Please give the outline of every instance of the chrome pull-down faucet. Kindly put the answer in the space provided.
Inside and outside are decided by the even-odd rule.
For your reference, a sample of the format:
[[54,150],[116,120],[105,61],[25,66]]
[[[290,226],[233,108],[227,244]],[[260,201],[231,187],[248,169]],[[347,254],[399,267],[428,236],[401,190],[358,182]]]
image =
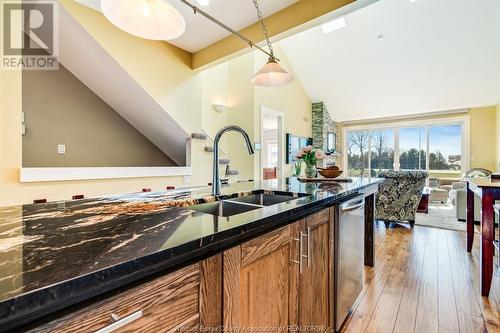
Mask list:
[[247,146],[248,151],[250,155],[254,155],[254,150],[252,144],[248,135],[241,127],[232,125],[222,128],[215,136],[214,141],[213,164],[212,194],[212,195],[217,196],[215,195],[220,195],[221,191],[221,183],[219,173],[219,142],[223,134],[230,131],[235,131],[241,133],[244,139]]

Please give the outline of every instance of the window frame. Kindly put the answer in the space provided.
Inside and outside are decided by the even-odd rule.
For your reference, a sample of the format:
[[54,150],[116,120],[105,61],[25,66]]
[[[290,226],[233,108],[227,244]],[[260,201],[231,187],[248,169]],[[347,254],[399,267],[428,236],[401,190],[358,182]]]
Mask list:
[[[462,156],[461,172],[468,170],[470,166],[470,115],[462,116],[419,119],[415,120],[395,121],[386,123],[350,125],[344,125],[342,129],[343,149],[343,166],[344,170],[348,171],[347,140],[347,136],[349,132],[356,131],[371,130],[371,131],[392,129],[394,133],[394,163],[393,167],[395,171],[400,171],[400,147],[399,143],[400,133],[400,129],[405,128],[414,128],[418,127],[425,128],[426,142],[426,172],[432,172],[436,171],[439,172],[444,170],[429,170],[429,128],[434,127],[438,127],[450,125],[461,125],[461,150]],[[368,166],[371,171],[371,154],[368,154]],[[371,150],[371,142],[369,146]]]

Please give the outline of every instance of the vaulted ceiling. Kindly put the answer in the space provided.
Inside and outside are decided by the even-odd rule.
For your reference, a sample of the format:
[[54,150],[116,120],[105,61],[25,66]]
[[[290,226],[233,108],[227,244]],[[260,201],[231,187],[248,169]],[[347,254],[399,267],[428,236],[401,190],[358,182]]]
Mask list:
[[[186,30],[184,34],[177,38],[168,42],[185,50],[193,53],[222,39],[230,35],[227,31],[200,15],[195,15],[189,7],[177,0],[173,0],[168,2],[173,5],[182,14],[186,21]],[[251,0],[210,0],[208,5],[204,6],[199,5],[204,10],[234,29],[239,30],[257,21],[256,11]],[[267,0],[263,1],[258,1],[264,16],[268,16],[298,1],[299,0]],[[78,0],[76,1],[100,11],[100,0]],[[189,1],[197,5],[196,0]]]
[[338,121],[345,121],[416,114],[498,104],[500,100],[500,0],[382,0],[345,16],[346,27],[325,34],[319,26],[279,41],[296,73],[312,100],[325,102],[333,118]]

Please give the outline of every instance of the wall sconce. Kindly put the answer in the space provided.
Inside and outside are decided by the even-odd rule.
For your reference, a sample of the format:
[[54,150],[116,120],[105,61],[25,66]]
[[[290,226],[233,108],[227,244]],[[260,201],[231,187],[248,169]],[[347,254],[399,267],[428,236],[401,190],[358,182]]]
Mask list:
[[218,112],[218,113],[222,113],[222,112],[226,111],[226,106],[221,104],[213,104],[212,106],[214,110]]

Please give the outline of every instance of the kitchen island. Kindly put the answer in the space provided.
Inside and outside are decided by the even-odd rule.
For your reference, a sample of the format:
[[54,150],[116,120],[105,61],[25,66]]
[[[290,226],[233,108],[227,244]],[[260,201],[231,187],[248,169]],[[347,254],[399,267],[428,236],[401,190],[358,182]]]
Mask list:
[[[22,330],[51,331],[75,318],[75,322],[84,323],[82,315],[86,312],[98,321],[90,324],[89,330],[115,324],[128,324],[123,319],[132,321],[143,316],[143,310],[131,312],[120,308],[130,304],[134,305],[149,304],[156,309],[155,314],[144,315],[150,323],[158,322],[158,309],[167,306],[169,313],[176,313],[175,301],[181,302],[180,308],[191,302],[197,313],[178,312],[175,327],[193,327],[195,321],[206,326],[226,325],[232,319],[242,317],[224,310],[232,301],[222,286],[243,286],[244,281],[225,280],[231,267],[225,264],[238,257],[238,271],[278,248],[284,259],[267,263],[274,271],[280,264],[296,261],[292,256],[299,250],[298,261],[302,264],[302,254],[295,234],[302,236],[298,222],[310,229],[332,219],[334,206],[360,195],[365,196],[365,263],[373,266],[373,241],[374,195],[381,179],[352,178],[350,182],[314,183],[301,183],[291,178],[257,183],[242,183],[224,187],[221,197],[211,197],[209,187],[149,193],[137,193],[74,201],[0,208],[0,332],[22,326]],[[263,194],[289,196],[291,200],[229,216],[217,216],[189,209],[190,206],[226,199],[244,197],[250,194]],[[143,285],[160,294],[165,293],[164,303],[156,304],[155,298],[144,292]],[[221,308],[222,299],[215,305],[206,302],[217,302],[217,298],[225,298],[223,313],[213,315],[215,307]],[[106,309],[105,304],[117,304],[120,317],[111,309]],[[318,249],[307,241],[312,251],[327,251],[318,244]],[[176,289],[180,296],[168,302],[170,293],[176,294]],[[291,311],[286,321],[294,322],[294,316]],[[288,282],[289,287],[295,283],[292,276]],[[292,270],[299,269],[298,265],[290,265]],[[290,288],[289,292],[297,292],[298,288]],[[283,308],[292,309],[293,305],[288,304]],[[100,308],[104,313],[95,314]],[[126,305],[118,302],[126,299]],[[206,306],[212,310],[203,312]],[[60,331],[73,331],[67,328]]]

